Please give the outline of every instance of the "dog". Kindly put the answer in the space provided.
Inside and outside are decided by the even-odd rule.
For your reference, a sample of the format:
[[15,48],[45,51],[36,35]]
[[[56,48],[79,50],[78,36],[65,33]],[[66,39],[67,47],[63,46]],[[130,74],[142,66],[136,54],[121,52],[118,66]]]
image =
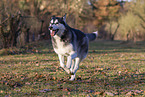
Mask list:
[[[60,63],[60,65],[67,73],[71,75],[71,78],[68,80],[73,81],[75,79],[76,73],[79,67],[80,62],[87,56],[88,52],[89,41],[91,41],[95,40],[98,35],[98,32],[94,32],[89,34],[86,34],[81,31],[70,27],[66,22],[66,14],[62,17],[60,17],[52,16],[50,22],[48,29],[50,30],[51,39],[54,51],[58,54],[59,59]],[[65,55],[67,57],[67,61],[65,66],[64,59]]]

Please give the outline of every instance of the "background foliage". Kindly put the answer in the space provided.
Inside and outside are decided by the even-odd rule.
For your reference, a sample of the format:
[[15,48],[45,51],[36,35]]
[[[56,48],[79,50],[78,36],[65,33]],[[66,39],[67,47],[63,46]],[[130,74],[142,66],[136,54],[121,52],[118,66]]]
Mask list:
[[[74,0],[21,0],[1,0],[0,3],[0,28],[3,29],[3,33],[1,29],[0,35],[1,39],[1,47],[5,47],[5,48],[14,46],[16,45],[10,45],[13,43],[4,43],[9,41],[11,40],[7,37],[12,37],[10,33],[12,29],[14,29],[9,23],[14,15],[16,17],[16,16],[21,15],[19,23],[20,25],[16,25],[21,28],[18,33],[17,37],[14,37],[18,46],[22,46],[26,43],[37,40],[50,38],[49,37],[49,32],[47,28],[48,28],[50,17],[53,15],[59,16],[63,16],[66,12],[67,14],[67,21],[70,26],[81,30],[87,33],[90,33],[97,30],[99,31],[100,38],[106,39],[117,40],[125,40],[130,41],[130,40],[135,42],[138,40],[144,40],[145,38],[145,4],[144,0],[133,0],[129,2],[112,0]],[[14,22],[17,21],[17,20],[18,19],[14,18]],[[23,37],[23,39],[22,39],[18,37]],[[4,35],[4,33],[6,34],[8,35]],[[16,27],[15,28],[17,31]]]

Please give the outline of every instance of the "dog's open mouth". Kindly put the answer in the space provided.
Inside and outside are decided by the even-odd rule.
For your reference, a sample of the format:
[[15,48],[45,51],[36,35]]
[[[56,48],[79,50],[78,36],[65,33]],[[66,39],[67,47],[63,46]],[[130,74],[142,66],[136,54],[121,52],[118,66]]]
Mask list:
[[54,30],[52,30],[51,36],[53,36],[60,30],[58,29]]

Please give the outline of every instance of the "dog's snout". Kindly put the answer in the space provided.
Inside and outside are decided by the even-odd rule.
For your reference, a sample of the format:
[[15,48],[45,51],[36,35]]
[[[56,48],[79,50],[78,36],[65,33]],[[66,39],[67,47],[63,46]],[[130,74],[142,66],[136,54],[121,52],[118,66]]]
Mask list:
[[49,26],[49,30],[52,30],[54,28],[51,26]]

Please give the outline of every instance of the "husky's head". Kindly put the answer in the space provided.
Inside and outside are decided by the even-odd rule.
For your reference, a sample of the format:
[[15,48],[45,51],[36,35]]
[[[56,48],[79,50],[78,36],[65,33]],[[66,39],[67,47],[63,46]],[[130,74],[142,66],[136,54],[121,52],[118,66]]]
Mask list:
[[61,33],[59,34],[63,33],[66,28],[65,29],[66,19],[66,13],[65,16],[61,17],[58,17],[52,16],[50,21],[49,28],[51,37],[52,36],[54,36],[58,33]]

